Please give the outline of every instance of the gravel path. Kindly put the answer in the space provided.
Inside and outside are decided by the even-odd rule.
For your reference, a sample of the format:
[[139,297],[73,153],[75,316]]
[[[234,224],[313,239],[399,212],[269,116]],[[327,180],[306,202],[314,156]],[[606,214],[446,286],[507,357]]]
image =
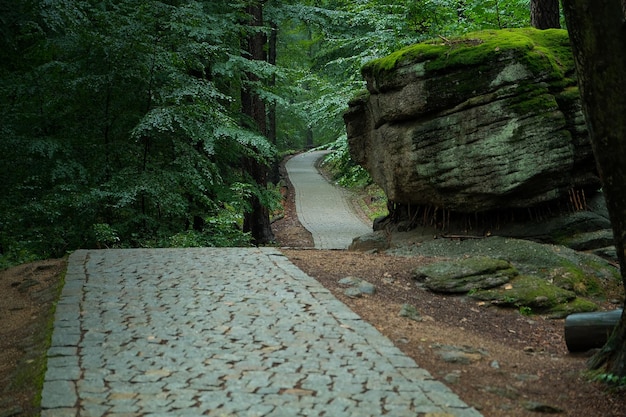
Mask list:
[[313,236],[315,247],[319,249],[346,249],[355,237],[372,232],[371,225],[364,222],[353,210],[341,189],[329,183],[318,171],[315,166],[316,162],[327,152],[323,151],[314,151],[297,155],[289,160],[285,166],[296,193],[296,209],[298,217],[301,223]]
[[383,415],[398,417],[434,416],[481,417],[478,412],[464,403],[444,385],[434,379],[375,329],[350,310],[315,280],[294,266],[278,250],[271,248],[198,248],[194,249],[149,249],[79,250],[70,256],[64,288],[56,310],[54,328],[42,395],[42,417],[90,416],[141,417],[219,416],[224,417],[285,416],[377,417]]

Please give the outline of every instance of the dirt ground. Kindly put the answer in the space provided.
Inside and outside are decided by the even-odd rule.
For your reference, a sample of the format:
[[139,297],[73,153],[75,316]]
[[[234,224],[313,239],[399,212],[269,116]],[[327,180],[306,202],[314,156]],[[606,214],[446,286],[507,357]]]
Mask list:
[[[379,254],[367,254],[344,251],[321,251],[305,248],[314,246],[310,235],[297,221],[292,194],[288,183],[285,190],[285,216],[273,226],[278,242],[284,247],[293,247],[282,250],[294,264],[319,281],[339,299],[375,327],[434,377],[447,385],[463,400],[477,409],[486,417],[522,417],[552,414],[575,417],[586,416],[626,416],[626,397],[623,392],[610,391],[585,377],[587,354],[569,354],[564,339],[564,320],[552,320],[537,316],[523,316],[516,310],[498,308],[466,298],[437,295],[419,288],[411,277],[411,270],[433,260],[426,258],[402,258]],[[338,284],[339,280],[348,276],[361,278],[375,285],[377,290],[373,295],[352,298],[344,295],[345,287]],[[403,304],[410,304],[420,313],[421,322],[399,316]],[[448,362],[441,357],[451,350],[462,353],[461,358]],[[623,299],[621,288],[619,293],[613,293],[608,297]]]
[[[313,251],[311,235],[297,222],[292,191],[285,185],[285,214],[273,226],[278,243],[289,258],[304,271],[317,279],[341,300],[390,339],[421,366],[452,389],[467,403],[475,407],[487,417],[517,417],[556,413],[565,416],[625,416],[626,398],[623,392],[609,391],[597,383],[588,382],[583,375],[588,355],[574,355],[567,352],[563,336],[563,320],[548,320],[538,316],[524,317],[516,311],[497,308],[461,297],[439,296],[418,288],[411,278],[411,269],[433,260],[425,258],[398,258],[380,254],[366,254],[343,251]],[[0,417],[39,415],[36,404],[43,372],[46,344],[49,334],[53,302],[59,294],[65,259],[35,262],[0,272]],[[377,286],[376,294],[357,298],[347,297],[337,281],[348,276],[364,279]],[[409,304],[418,311],[421,321],[399,316],[402,304]]]
[[38,416],[37,400],[41,389],[42,378],[45,368],[45,355],[50,335],[50,326],[53,315],[53,304],[57,300],[66,263],[64,259],[52,259],[22,265],[0,272],[0,417],[21,416]]

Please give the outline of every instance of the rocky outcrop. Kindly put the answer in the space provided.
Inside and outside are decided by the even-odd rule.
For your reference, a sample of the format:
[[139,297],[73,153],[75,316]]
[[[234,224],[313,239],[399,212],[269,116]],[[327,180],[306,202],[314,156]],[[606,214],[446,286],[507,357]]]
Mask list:
[[382,187],[391,202],[414,205],[429,205],[456,212],[471,213],[500,209],[533,207],[568,196],[572,189],[598,189],[599,183],[580,105],[567,33],[560,30],[517,29],[474,33],[457,40],[438,40],[412,46],[370,63],[362,69],[368,91],[350,102],[349,110],[344,115],[352,158],[369,171],[375,182]]

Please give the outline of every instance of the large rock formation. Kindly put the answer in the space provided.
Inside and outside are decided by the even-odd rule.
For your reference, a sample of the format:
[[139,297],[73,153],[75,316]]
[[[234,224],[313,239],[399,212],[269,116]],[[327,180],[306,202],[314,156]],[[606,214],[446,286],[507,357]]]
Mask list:
[[375,182],[383,188],[391,202],[415,205],[428,205],[463,213],[484,212],[496,209],[533,207],[568,196],[572,189],[597,189],[599,183],[580,105],[567,33],[561,30],[517,29],[477,32],[455,40],[441,39],[411,46],[382,59],[373,61],[362,68],[368,92],[352,100],[349,109],[344,116],[352,158],[369,171]]

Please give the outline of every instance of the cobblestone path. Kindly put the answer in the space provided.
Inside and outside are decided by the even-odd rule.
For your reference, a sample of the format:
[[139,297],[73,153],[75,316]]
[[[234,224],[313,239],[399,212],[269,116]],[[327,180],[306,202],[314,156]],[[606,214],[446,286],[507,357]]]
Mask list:
[[303,153],[295,156],[287,162],[286,167],[290,179],[294,187],[296,196],[296,207],[298,218],[304,227],[312,233],[316,249],[346,249],[355,237],[372,232],[372,227],[355,214],[347,201],[341,189],[331,184],[317,171],[315,164],[319,158],[323,156],[326,151],[316,151]]
[[244,416],[312,416],[345,417],[389,415],[395,417],[437,416],[480,417],[479,413],[465,404],[445,386],[435,380],[377,331],[341,303],[316,281],[295,267],[276,249],[269,248],[82,250],[71,254],[65,285],[57,309],[42,397],[42,417],[89,416]]

